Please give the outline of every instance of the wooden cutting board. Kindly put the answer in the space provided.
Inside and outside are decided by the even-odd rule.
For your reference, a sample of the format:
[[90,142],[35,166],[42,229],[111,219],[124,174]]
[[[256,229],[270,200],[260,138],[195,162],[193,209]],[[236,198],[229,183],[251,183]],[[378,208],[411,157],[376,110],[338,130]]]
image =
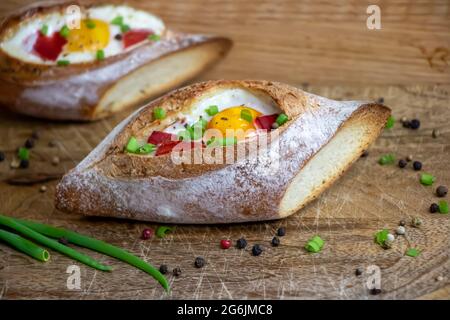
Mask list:
[[[306,4],[299,1],[260,1],[243,4],[239,1],[214,1],[206,8],[200,0],[139,2],[140,6],[154,11],[177,29],[195,32],[206,31],[227,35],[235,39],[235,47],[228,59],[197,80],[217,78],[262,78],[287,82],[315,93],[337,99],[376,99],[382,96],[397,120],[404,117],[421,119],[422,127],[416,131],[405,129],[397,122],[393,129],[385,131],[369,151],[369,157],[360,159],[336,184],[303,210],[284,220],[236,225],[179,226],[165,239],[139,240],[143,228],[156,228],[157,224],[109,219],[85,218],[56,211],[53,207],[54,190],[58,179],[87,155],[126,114],[93,123],[55,123],[19,116],[0,110],[0,150],[5,151],[7,159],[0,163],[0,213],[35,220],[71,229],[125,248],[157,266],[164,263],[170,268],[181,267],[182,275],[177,278],[168,275],[173,292],[168,296],[155,281],[140,271],[108,257],[80,249],[114,268],[112,274],[96,271],[54,252],[49,263],[40,263],[0,243],[0,297],[8,299],[39,298],[112,299],[223,298],[300,298],[373,299],[450,298],[450,215],[428,214],[428,206],[439,199],[434,196],[435,185],[450,185],[450,91],[448,2],[413,3],[379,1],[383,14],[383,30],[372,32],[365,29],[365,6],[358,4]],[[376,161],[384,153],[393,153],[399,158],[412,154],[414,158],[423,162],[424,170],[438,177],[434,187],[424,187],[418,181],[419,173],[412,170],[410,164],[403,170],[395,166],[379,166]],[[393,232],[402,218],[408,222],[416,215],[424,221],[420,228],[406,227],[407,235],[396,240],[392,249],[384,250],[373,242],[373,234],[384,227]],[[16,151],[36,128],[41,131],[41,137],[32,151],[30,169],[13,170],[8,167]],[[234,241],[244,236],[251,245],[259,243],[266,249],[260,257],[252,257],[250,250],[220,249],[219,239],[229,238]],[[355,268],[366,269],[375,265],[381,269],[382,294],[371,296],[366,284],[369,274],[355,276]],[[81,269],[81,289],[72,291],[67,288],[67,268],[75,263]],[[303,249],[305,241],[318,233],[326,242],[322,253],[310,254]],[[279,226],[286,226],[287,232],[276,249],[269,243]],[[6,0],[0,4],[1,13],[32,1]],[[193,263],[196,256],[203,256],[208,263],[202,270],[194,268]],[[408,247],[420,248],[422,254],[415,258],[403,255]],[[441,137],[431,138],[432,129],[440,129]],[[55,155],[61,160],[57,166],[50,163]],[[44,194],[38,191],[43,184],[48,188]],[[58,141],[53,148],[48,145],[51,140]]]

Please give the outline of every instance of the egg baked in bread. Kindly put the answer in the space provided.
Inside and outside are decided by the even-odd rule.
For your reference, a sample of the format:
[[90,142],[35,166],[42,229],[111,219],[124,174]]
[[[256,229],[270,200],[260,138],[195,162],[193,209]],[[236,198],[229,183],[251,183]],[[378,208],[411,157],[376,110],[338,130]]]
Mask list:
[[72,2],[42,2],[30,7],[25,8],[3,20],[0,25],[0,103],[17,112],[37,117],[64,120],[94,120],[137,105],[192,78],[225,56],[231,46],[231,40],[221,37],[201,35],[183,34],[169,30],[161,19],[147,12],[124,5],[105,4],[89,6],[76,5]]
[[173,91],[136,111],[115,128],[79,165],[64,176],[56,190],[56,207],[61,210],[87,215],[104,216],[160,222],[181,223],[227,223],[279,219],[293,214],[331,185],[362,153],[380,134],[390,114],[388,107],[375,103],[356,101],[336,101],[314,95],[284,84],[264,81],[209,81]]

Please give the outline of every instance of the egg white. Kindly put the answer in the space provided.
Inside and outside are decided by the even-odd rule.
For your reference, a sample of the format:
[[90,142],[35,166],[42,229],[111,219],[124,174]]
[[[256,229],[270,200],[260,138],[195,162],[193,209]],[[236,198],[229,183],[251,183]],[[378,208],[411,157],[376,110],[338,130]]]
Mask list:
[[[128,25],[132,29],[151,29],[155,34],[160,35],[164,32],[165,26],[163,22],[157,17],[147,12],[135,9],[124,5],[120,6],[106,5],[105,6],[93,7],[88,9],[82,13],[82,17],[101,20],[109,24],[110,36],[109,43],[103,50],[106,57],[114,56],[125,51],[122,41],[117,41],[114,37],[121,32],[119,26],[110,24],[111,21],[118,16],[124,17],[124,23]],[[44,64],[49,65],[56,64],[56,61],[50,61],[41,59],[38,55],[32,53],[32,48],[36,38],[36,34],[44,25],[48,25],[48,34],[52,34],[56,31],[58,31],[65,25],[67,20],[65,15],[59,12],[54,12],[44,16],[36,17],[22,22],[16,32],[11,36],[0,44],[0,48],[9,55],[26,62],[38,64]],[[96,52],[62,52],[58,59],[69,60],[71,64],[76,63],[90,62],[96,60]],[[144,41],[136,46],[146,42]],[[125,50],[130,50],[130,47]]]
[[[188,111],[178,113],[176,116],[177,121],[162,131],[169,133],[176,134],[185,129],[184,124],[192,125],[199,120],[200,116],[208,122],[213,118],[207,114],[205,110],[209,108],[209,106],[214,105],[218,107],[219,112],[228,108],[238,106],[244,105],[249,108],[251,108],[265,115],[280,113],[280,110],[272,99],[267,96],[257,94],[245,89],[237,88],[231,89],[221,89],[211,92],[194,103]],[[185,122],[181,120],[185,118]]]

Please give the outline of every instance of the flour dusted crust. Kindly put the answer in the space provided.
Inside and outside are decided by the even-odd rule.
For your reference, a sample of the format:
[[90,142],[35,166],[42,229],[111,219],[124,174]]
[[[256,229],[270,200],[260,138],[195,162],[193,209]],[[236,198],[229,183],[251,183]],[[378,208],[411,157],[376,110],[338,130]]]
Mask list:
[[[379,104],[356,101],[339,102],[311,94],[284,84],[265,81],[210,81],[183,88],[167,94],[135,112],[120,124],[74,169],[64,176],[57,188],[56,205],[59,210],[87,215],[104,216],[169,223],[227,223],[276,219],[292,214],[316,197],[343,173],[379,135],[390,113],[388,108]],[[242,88],[267,95],[289,116],[289,121],[280,127],[279,144],[271,143],[264,154],[247,158],[232,164],[209,165],[201,164],[173,165],[170,155],[151,157],[128,154],[122,151],[128,139],[158,125],[152,117],[152,109],[157,106],[166,109],[168,114],[186,108],[204,95],[222,88]],[[324,157],[332,157],[334,150],[324,151],[338,139],[349,142],[349,151],[335,159],[327,159],[335,163],[330,170],[324,161],[323,167],[328,173],[315,169],[314,164],[321,166]],[[306,193],[303,200],[295,202],[295,192],[301,193],[301,174],[306,170],[313,178],[316,174],[322,181]]]
[[[16,112],[36,117],[58,120],[96,120],[128,108],[136,106],[191,79],[223,58],[232,46],[231,40],[219,36],[184,34],[165,29],[160,41],[153,43],[146,43],[124,53],[109,57],[101,61],[74,64],[64,67],[52,65],[35,64],[22,61],[0,50],[0,104]],[[48,1],[35,4],[10,15],[0,23],[0,42],[11,32],[20,26],[21,21],[52,12],[64,12],[67,5],[73,5],[74,1]],[[134,86],[131,92],[130,85]]]

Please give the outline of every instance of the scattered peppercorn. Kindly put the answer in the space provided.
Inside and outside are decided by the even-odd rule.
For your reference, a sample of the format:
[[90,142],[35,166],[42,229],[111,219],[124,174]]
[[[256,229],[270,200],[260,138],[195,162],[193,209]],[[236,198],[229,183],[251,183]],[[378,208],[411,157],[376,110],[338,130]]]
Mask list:
[[117,34],[114,36],[115,40],[120,41],[122,40],[122,35],[121,34]]
[[384,102],[384,98],[382,97],[379,98],[375,101],[380,104],[383,104]]
[[361,155],[362,158],[364,158],[368,156],[369,154],[370,153],[366,150],[365,149]]
[[406,158],[407,161],[409,162],[413,160],[413,156],[412,155],[408,155]]
[[272,241],[271,242],[272,246],[276,247],[280,245],[280,239],[277,237],[273,237]]
[[411,126],[411,122],[409,121],[404,121],[402,124],[404,128],[410,128]]
[[34,139],[30,138],[29,138],[25,141],[24,146],[28,149],[30,149],[34,147],[35,143]]
[[20,161],[19,167],[21,168],[25,168],[24,169],[29,167],[29,160],[25,159],[23,159],[21,160]]
[[430,213],[435,213],[439,211],[439,207],[438,204],[434,203],[431,204],[429,209]]
[[444,197],[446,196],[448,192],[448,188],[445,186],[442,185],[440,186],[436,189],[436,195],[439,197]]
[[411,222],[411,224],[412,226],[417,228],[421,226],[422,224],[422,220],[420,218],[416,217],[414,217]]
[[285,236],[286,232],[286,228],[284,227],[280,227],[279,229],[278,227],[277,234],[277,235],[281,237],[281,236]]
[[382,291],[382,290],[378,288],[374,288],[370,290],[370,294],[375,295],[377,295],[381,293]]
[[5,156],[4,152],[0,151],[0,162],[1,162],[5,160]]
[[247,244],[247,241],[243,238],[239,238],[241,239],[238,239],[236,243],[236,247],[239,249],[243,249],[246,248]]
[[417,119],[412,119],[410,122],[410,128],[414,130],[419,129],[420,125],[420,121]]
[[160,264],[159,270],[161,274],[166,274],[168,273],[168,269],[167,265],[163,264],[161,266]]
[[406,231],[405,227],[403,226],[398,226],[396,230],[396,234],[401,235],[405,235]]
[[59,238],[58,241],[59,243],[67,246],[68,244],[69,246],[69,242],[67,238],[63,237]]
[[31,138],[36,139],[34,140],[38,140],[40,137],[40,131],[36,130],[35,129],[32,133]]
[[148,228],[147,228],[143,230],[142,234],[142,238],[143,240],[147,240],[151,238],[153,235],[153,230]]
[[44,185],[42,185],[39,190],[39,191],[43,193],[47,191],[47,187]]
[[363,269],[361,268],[357,268],[355,271],[355,275],[358,276],[362,275],[363,273]]
[[400,220],[399,225],[401,226],[405,226],[406,225],[406,221],[404,220]]
[[413,163],[413,167],[415,171],[418,171],[422,169],[422,163],[418,161],[414,161]]
[[55,156],[52,158],[52,164],[56,166],[57,165],[61,162],[60,161],[59,157]]
[[228,239],[223,239],[220,241],[220,245],[222,249],[229,249],[231,245],[231,241]]
[[173,269],[173,274],[176,278],[177,277],[181,275],[181,269],[178,267],[177,267]]
[[401,168],[405,168],[407,164],[407,161],[403,159],[401,159],[400,161],[399,159],[398,166]]
[[258,256],[263,252],[263,248],[258,244],[255,244],[252,248],[252,255],[254,256]]
[[432,133],[432,137],[435,138],[439,137],[440,135],[440,131],[437,129],[433,129]]
[[194,264],[196,268],[202,268],[205,264],[205,259],[202,257],[197,257],[195,260]]

